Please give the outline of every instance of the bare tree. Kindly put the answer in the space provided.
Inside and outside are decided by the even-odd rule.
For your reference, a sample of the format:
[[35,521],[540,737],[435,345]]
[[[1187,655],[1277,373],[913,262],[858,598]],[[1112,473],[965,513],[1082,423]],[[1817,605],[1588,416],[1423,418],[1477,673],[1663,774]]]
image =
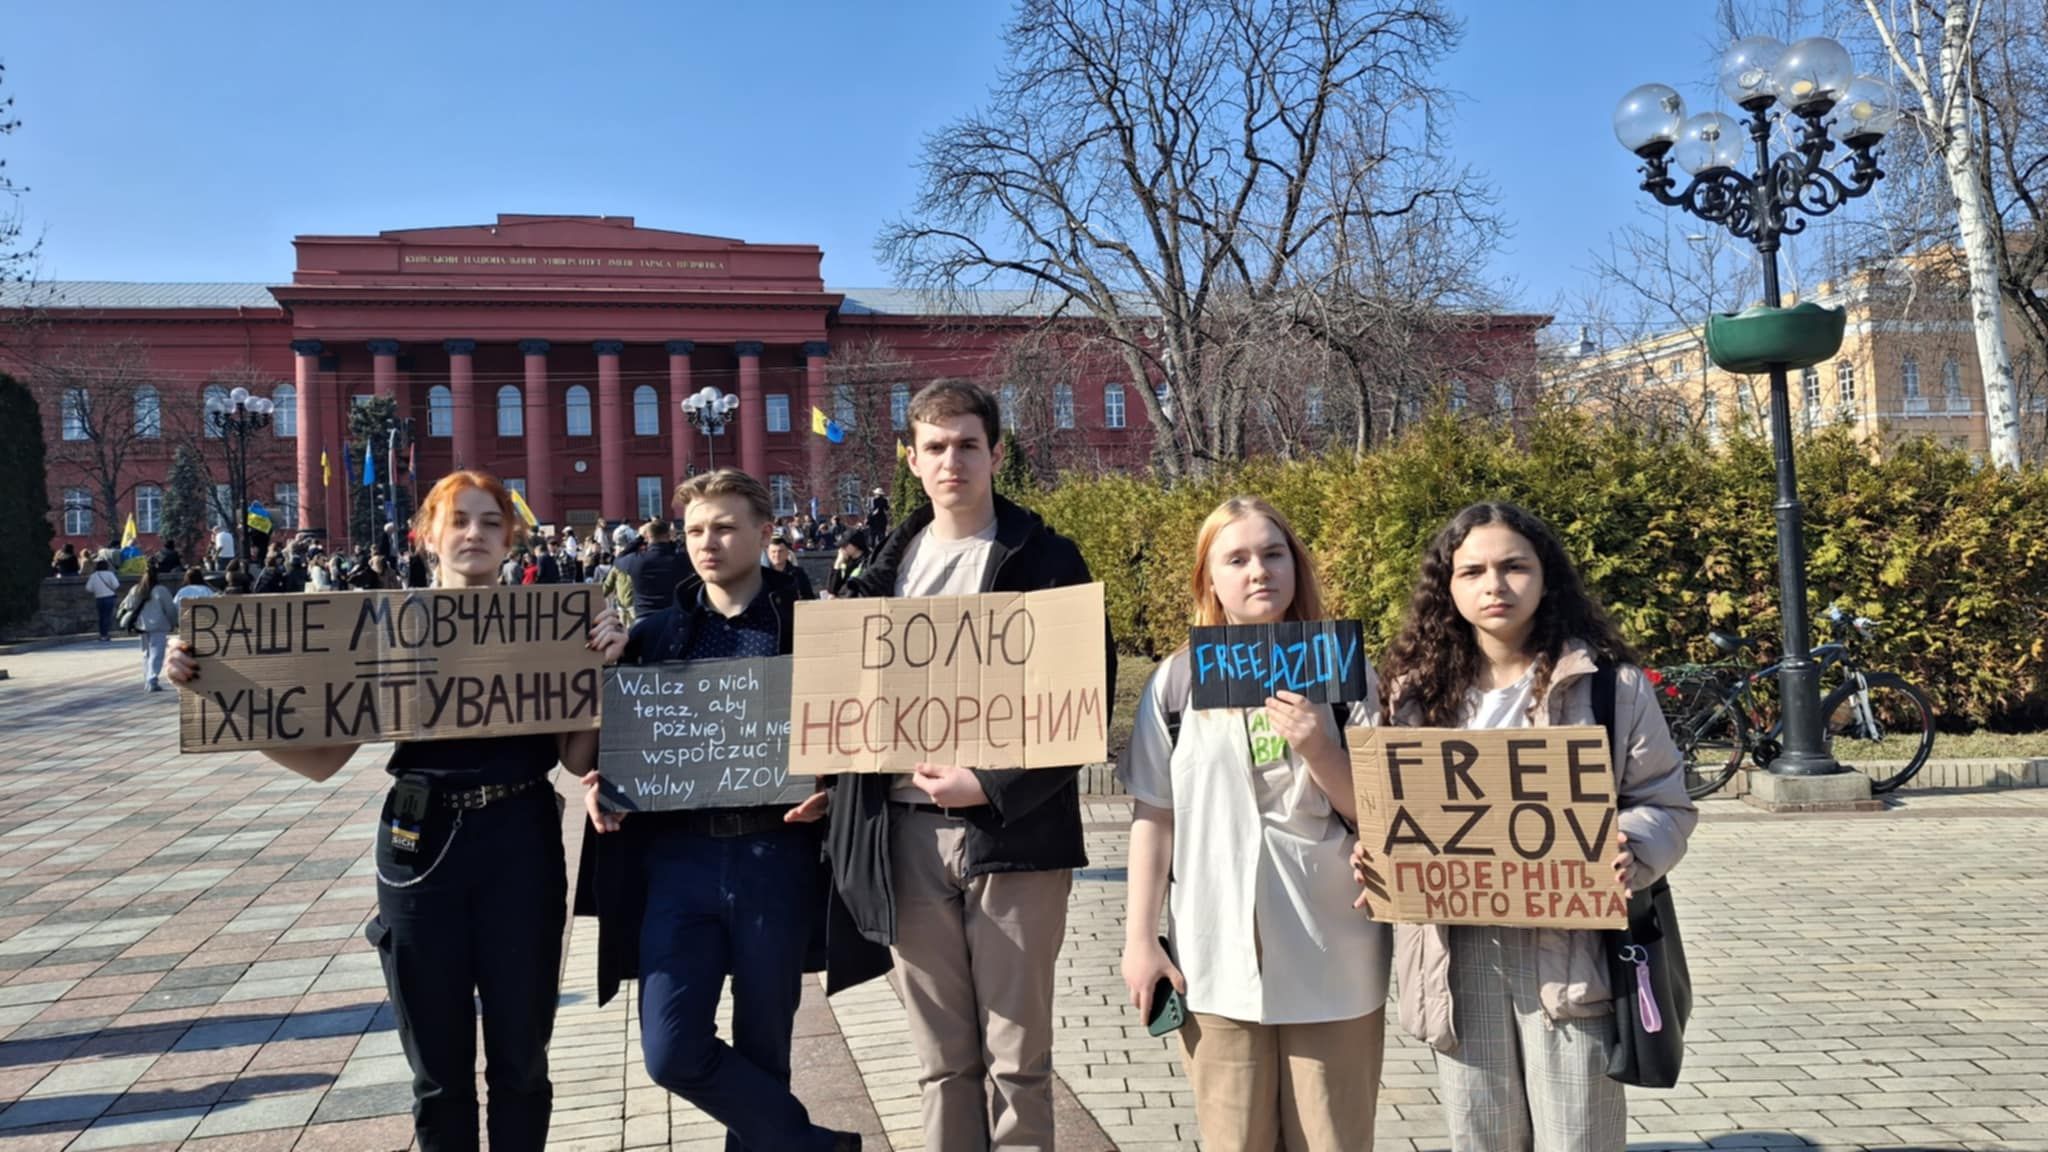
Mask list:
[[1973,88],[1983,148],[1983,179],[1999,241],[1993,247],[1999,287],[2012,310],[2027,349],[2013,364],[2023,443],[2037,455],[2048,442],[2048,4],[2042,0],[1986,0]]
[[[41,241],[25,241],[25,223],[20,199],[27,189],[15,183],[6,169],[6,159],[0,156],[0,289],[31,284]],[[20,120],[12,115],[14,97],[0,97],[0,137],[9,136],[20,127]],[[0,63],[0,84],[4,84],[6,66]]]
[[1025,0],[1007,35],[1008,56],[987,107],[937,132],[926,144],[923,188],[910,217],[885,229],[878,247],[907,283],[942,292],[1021,284],[1050,301],[1056,314],[1088,316],[1100,325],[1135,383],[1158,382],[1135,389],[1155,432],[1155,461],[1171,475],[1242,454],[1251,395],[1242,374],[1216,371],[1242,333],[1220,302],[1235,295],[1262,307],[1296,285],[1296,262],[1346,221],[1406,215],[1424,204],[1472,191],[1463,174],[1438,172],[1433,116],[1445,99],[1430,73],[1457,41],[1460,28],[1438,0],[1297,0]]
[[47,458],[53,471],[67,471],[86,480],[92,488],[109,543],[118,543],[122,521],[121,508],[145,476],[139,465],[161,453],[165,442],[164,399],[152,382],[146,348],[138,343],[91,344],[77,341],[31,364],[29,379],[41,407],[54,423],[46,432]]
[[1984,395],[1990,458],[1998,468],[2015,468],[2020,462],[2018,398],[2012,360],[2006,343],[1998,251],[2001,242],[1996,207],[1986,188],[1985,144],[1979,134],[1974,93],[1976,57],[1983,47],[1981,18],[1985,0],[1862,0],[1863,11],[1906,87],[1913,113],[1905,119],[1925,134],[1940,159],[1954,203],[1955,222],[1964,263]]

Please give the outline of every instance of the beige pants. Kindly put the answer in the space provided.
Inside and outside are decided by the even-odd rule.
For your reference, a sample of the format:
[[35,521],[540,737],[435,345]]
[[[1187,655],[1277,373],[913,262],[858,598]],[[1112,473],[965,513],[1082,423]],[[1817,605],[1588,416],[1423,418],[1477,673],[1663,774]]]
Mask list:
[[1371,1152],[1383,1057],[1385,1012],[1381,1010],[1354,1019],[1324,1023],[1265,1025],[1194,1012],[1180,1033],[1204,1152]]
[[964,879],[966,825],[940,815],[899,809],[892,812],[892,871],[898,918],[893,981],[904,1004],[919,1062],[926,1147],[937,1152],[1021,1152],[1054,1148],[1052,1014],[1056,960],[1062,944],[1072,875],[1068,870],[1003,873]]

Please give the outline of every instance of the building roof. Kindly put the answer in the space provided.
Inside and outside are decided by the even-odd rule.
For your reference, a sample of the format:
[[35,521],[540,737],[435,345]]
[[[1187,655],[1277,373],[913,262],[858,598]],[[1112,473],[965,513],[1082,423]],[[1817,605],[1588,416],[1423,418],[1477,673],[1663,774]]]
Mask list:
[[90,281],[53,281],[33,284],[11,284],[0,286],[0,308],[168,309],[185,308],[208,309],[256,308],[274,310],[280,307],[265,283],[162,283]]
[[937,293],[905,288],[827,288],[828,292],[841,293],[845,298],[840,310],[842,315],[965,316],[1048,317],[1058,312],[1063,301],[1052,293],[1023,290],[967,290],[951,293]]

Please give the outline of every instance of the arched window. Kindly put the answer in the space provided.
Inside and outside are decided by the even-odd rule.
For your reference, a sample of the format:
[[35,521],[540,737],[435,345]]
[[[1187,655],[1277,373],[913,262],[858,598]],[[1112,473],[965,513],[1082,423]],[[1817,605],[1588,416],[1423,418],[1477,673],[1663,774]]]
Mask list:
[[591,436],[590,393],[583,385],[573,385],[565,391],[565,433],[570,436]]
[[1960,365],[1955,357],[1947,357],[1943,365],[1943,377],[1944,395],[1947,408],[1952,411],[1967,410],[1968,401],[1964,398]]
[[279,383],[273,391],[272,430],[278,438],[296,438],[296,386],[289,383]]
[[1054,414],[1056,427],[1060,429],[1071,429],[1075,427],[1075,411],[1073,387],[1069,384],[1061,383],[1054,386]]
[[1118,383],[1104,384],[1103,392],[1104,410],[1104,427],[1108,429],[1122,429],[1126,427],[1126,401],[1124,385]]
[[445,385],[433,385],[428,391],[429,438],[443,438],[452,437],[453,410],[452,390]]
[[207,385],[203,392],[201,420],[204,428],[204,435],[209,438],[219,438],[223,433],[211,418],[211,411],[228,403],[229,394],[227,389],[219,385]]
[[897,431],[907,430],[909,422],[909,411],[911,395],[909,385],[905,383],[898,383],[891,386],[890,397],[890,404],[892,427]]
[[152,386],[144,385],[137,388],[134,394],[134,437],[144,439],[159,439],[162,434],[161,403],[159,392]]
[[648,384],[636,387],[633,396],[634,435],[639,436],[658,436],[660,432],[660,398],[656,389]]
[[504,385],[497,390],[497,434],[501,437],[523,437],[523,408],[521,388],[511,385]]

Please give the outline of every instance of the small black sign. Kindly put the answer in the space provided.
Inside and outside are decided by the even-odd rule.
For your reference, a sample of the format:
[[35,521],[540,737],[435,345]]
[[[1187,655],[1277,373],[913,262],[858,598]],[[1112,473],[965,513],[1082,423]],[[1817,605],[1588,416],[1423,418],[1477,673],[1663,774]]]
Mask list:
[[631,812],[799,803],[814,791],[815,779],[788,773],[791,657],[715,660],[606,669],[599,767],[604,779],[602,799],[612,808]]
[[1262,706],[1267,698],[1282,690],[1298,693],[1312,702],[1331,703],[1366,699],[1369,664],[1363,651],[1362,628],[1355,620],[1320,620],[1253,625],[1196,627],[1190,630],[1191,706],[1196,709]]

